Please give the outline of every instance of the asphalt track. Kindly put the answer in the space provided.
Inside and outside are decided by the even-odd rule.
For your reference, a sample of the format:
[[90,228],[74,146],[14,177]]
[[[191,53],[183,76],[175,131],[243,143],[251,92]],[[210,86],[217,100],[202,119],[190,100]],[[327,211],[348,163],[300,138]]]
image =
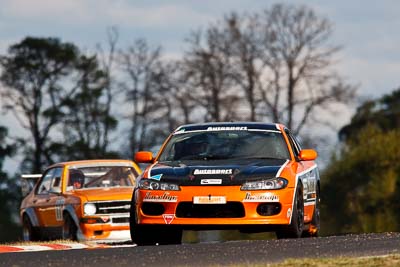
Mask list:
[[67,266],[79,267],[84,266],[108,267],[114,266],[209,266],[239,264],[248,265],[252,264],[280,262],[288,258],[305,258],[347,256],[373,256],[400,253],[400,233],[382,233],[376,234],[350,235],[314,238],[275,240],[250,240],[216,243],[204,243],[162,246],[128,247],[64,250],[32,252],[24,252],[4,253],[0,254],[0,266],[24,267],[29,266],[46,266],[50,267]]

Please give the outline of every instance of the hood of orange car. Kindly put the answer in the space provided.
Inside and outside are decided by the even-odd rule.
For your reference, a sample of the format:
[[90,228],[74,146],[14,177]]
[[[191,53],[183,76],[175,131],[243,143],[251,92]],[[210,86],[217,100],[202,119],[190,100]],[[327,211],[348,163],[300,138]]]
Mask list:
[[122,187],[118,188],[87,188],[73,191],[75,195],[84,198],[88,201],[95,201],[116,200],[131,200],[132,195],[133,191],[133,187]]
[[204,185],[213,183],[221,185],[241,185],[243,182],[248,181],[273,178],[276,177],[282,166],[286,163],[286,159],[243,159],[231,160],[197,160],[173,162],[160,162],[152,166],[152,167],[147,174],[150,179],[161,180],[167,182],[172,182],[181,185]]

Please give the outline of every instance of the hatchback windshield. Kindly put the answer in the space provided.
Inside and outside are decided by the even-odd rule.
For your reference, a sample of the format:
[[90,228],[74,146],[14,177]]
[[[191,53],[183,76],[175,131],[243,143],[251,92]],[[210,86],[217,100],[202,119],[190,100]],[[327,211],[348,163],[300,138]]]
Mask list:
[[282,159],[289,159],[288,149],[281,133],[277,131],[217,131],[213,132],[209,131],[177,133],[168,141],[158,160],[163,161],[198,160],[240,159],[257,158],[263,159],[265,158]]
[[102,187],[117,187],[134,186],[135,179],[137,175],[135,171],[132,167],[120,166],[92,166],[88,167],[69,168],[69,176],[67,188],[67,191],[74,189],[80,189]]

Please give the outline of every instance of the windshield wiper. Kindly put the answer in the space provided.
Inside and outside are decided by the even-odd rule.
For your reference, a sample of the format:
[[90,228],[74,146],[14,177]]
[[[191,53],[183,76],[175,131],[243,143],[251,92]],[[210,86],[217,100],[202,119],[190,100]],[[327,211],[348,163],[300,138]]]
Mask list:
[[264,159],[269,160],[267,159],[274,160],[285,160],[287,159],[272,157],[264,157],[262,156],[258,157],[252,156],[254,157],[250,156],[246,156],[242,157],[236,157],[231,159]]
[[228,159],[228,157],[227,156],[219,155],[208,154],[204,155],[196,155],[186,156],[179,159],[180,160],[213,160]]

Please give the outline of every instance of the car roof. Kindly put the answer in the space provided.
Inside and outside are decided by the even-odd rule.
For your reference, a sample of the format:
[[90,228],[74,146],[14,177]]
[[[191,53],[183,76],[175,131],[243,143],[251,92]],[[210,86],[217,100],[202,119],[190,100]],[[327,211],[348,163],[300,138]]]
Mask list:
[[174,132],[183,132],[181,131],[188,132],[192,131],[211,130],[221,131],[226,130],[243,130],[248,129],[257,130],[261,130],[280,131],[280,126],[284,126],[283,125],[275,123],[252,122],[212,122],[208,123],[189,124],[183,125],[177,128]]
[[117,164],[130,165],[133,163],[133,164],[135,163],[131,160],[119,159],[95,159],[91,160],[84,160],[70,161],[57,163],[52,165],[45,169],[56,167],[59,166],[68,166],[87,165],[97,165],[95,164],[104,165],[109,165],[109,163],[113,164]]

